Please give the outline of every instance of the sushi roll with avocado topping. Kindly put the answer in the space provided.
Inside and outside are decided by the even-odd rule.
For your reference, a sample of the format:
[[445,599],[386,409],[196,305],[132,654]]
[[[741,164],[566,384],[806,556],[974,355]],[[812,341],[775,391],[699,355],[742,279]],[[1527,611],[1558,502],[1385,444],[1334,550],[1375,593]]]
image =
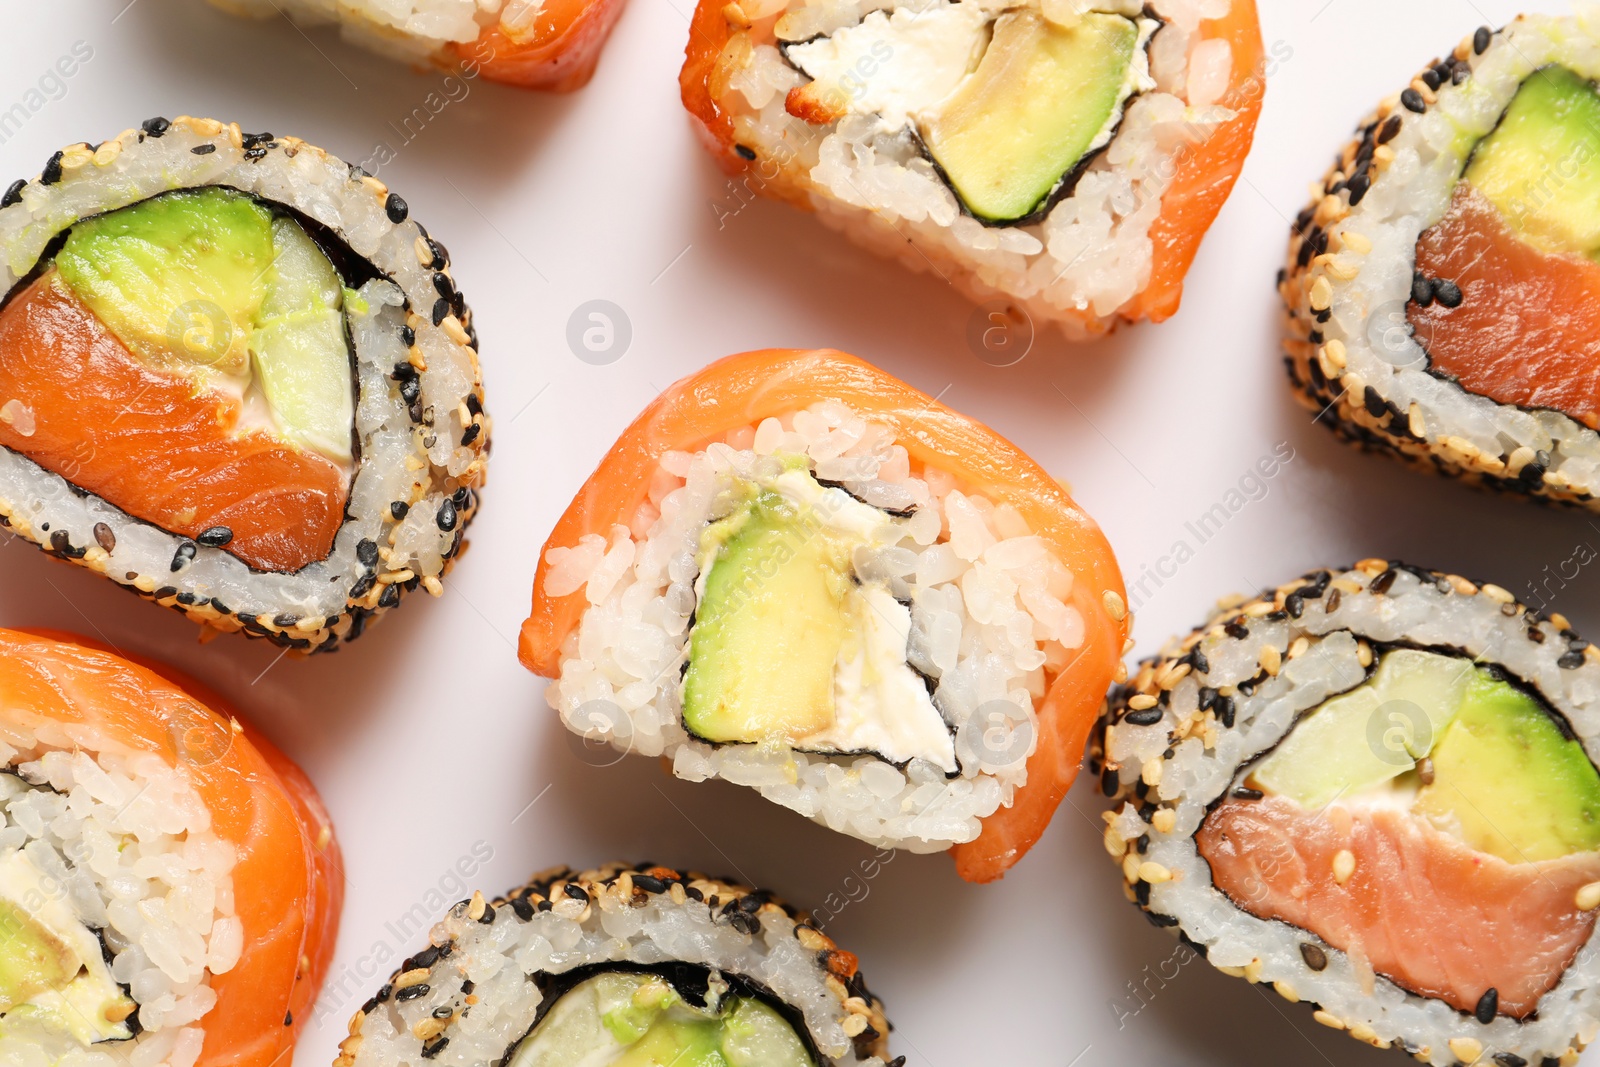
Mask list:
[[[930,0],[890,0],[868,6],[837,0],[699,0],[680,80],[683,100],[720,164],[747,189],[806,207],[865,247],[951,282],[981,304],[1000,300],[1010,312],[1057,324],[1073,339],[1096,338],[1123,321],[1164,320],[1177,310],[1187,269],[1243,165],[1253,137],[1264,85],[1263,51],[1254,0]],[[730,197],[718,216],[737,211],[744,201]]]
[[768,350],[729,357],[671,386],[628,428],[562,517],[542,554],[520,652],[527,667],[552,679],[545,696],[571,731],[621,751],[665,758],[678,778],[731,780],[832,829],[883,846],[925,852],[952,850],[962,877],[978,882],[999,878],[1038,839],[1078,770],[1085,740],[1119,664],[1130,623],[1118,566],[1103,535],[1058,482],[1000,436],[857,358],[833,351]]
[[287,18],[306,28],[336,23],[346,41],[415,65],[420,64],[519,87],[564,92],[582,88],[593,75],[603,46],[625,5],[623,0],[357,0],[209,0],[214,6],[234,14],[257,19]]
[[1288,314],[1287,367],[1296,395],[1342,437],[1369,450],[1390,453],[1416,467],[1547,500],[1600,508],[1600,202],[1600,41],[1592,18],[1529,15],[1496,32],[1481,27],[1384,103],[1362,125],[1295,224],[1279,286]]
[[479,893],[455,905],[431,931],[429,945],[408,959],[353,1018],[335,1067],[396,1067],[431,1062],[447,1067],[568,1067],[642,1067],[681,1064],[697,1067],[903,1067],[904,1057],[888,1060],[888,1026],[881,1003],[864,984],[855,955],[840,949],[801,913],[767,892],[659,866],[611,864],[594,871],[551,870],[492,902]]
[[154,119],[99,145],[77,144],[53,155],[37,179],[12,184],[0,213],[0,526],[209,627],[259,636],[299,650],[331,650],[419,587],[437,596],[476,506],[489,444],[474,331],[443,247],[410,217],[406,202],[374,179],[295,138],[246,133],[210,119]]
[[1499,586],[1381,560],[1365,560],[1349,569],[1313,572],[1247,602],[1232,601],[1203,626],[1163,651],[1113,694],[1095,748],[1105,791],[1118,802],[1106,816],[1105,845],[1122,869],[1127,893],[1158,927],[1169,928],[1225,973],[1268,985],[1290,1002],[1305,1002],[1319,1022],[1379,1048],[1398,1048],[1431,1065],[1571,1066],[1600,1029],[1600,947],[1594,937],[1600,886],[1600,651],[1576,635],[1563,617],[1526,608]]
[[342,864],[327,813],[305,774],[203,689],[159,666],[131,663],[78,637],[0,630],[0,1062],[10,1067],[266,1067],[288,1063],[297,1037],[308,1022],[334,950],[344,887]]

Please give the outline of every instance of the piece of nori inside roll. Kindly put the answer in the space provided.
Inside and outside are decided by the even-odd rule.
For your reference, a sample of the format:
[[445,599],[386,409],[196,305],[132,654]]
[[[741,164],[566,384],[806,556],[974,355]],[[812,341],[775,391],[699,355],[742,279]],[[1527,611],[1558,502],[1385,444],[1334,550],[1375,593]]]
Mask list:
[[87,566],[198,621],[304,649],[335,647],[418,586],[436,594],[476,506],[488,439],[471,319],[443,252],[381,183],[293,138],[248,133],[207,120],[152,121],[98,146],[78,145],[58,153],[39,180],[16,188],[0,212],[4,297],[0,305],[0,521],[57,556]]
[[1377,559],[1346,570],[1316,572],[1223,612],[1148,663],[1111,700],[1095,747],[1106,788],[1120,803],[1106,815],[1105,846],[1122,865],[1127,893],[1159,926],[1170,927],[1223,971],[1273,986],[1286,999],[1313,1003],[1319,1021],[1379,1047],[1400,1047],[1431,1063],[1572,1061],[1600,1025],[1600,948],[1592,944],[1600,893],[1599,655],[1559,617],[1528,609],[1499,587]]
[[352,1019],[337,1067],[389,1067],[450,1052],[453,1062],[529,1067],[556,1062],[618,1066],[681,1062],[735,1067],[885,1067],[889,1026],[880,1003],[863,982],[853,955],[840,949],[802,914],[766,892],[660,866],[612,864],[588,873],[558,868],[491,902],[478,893],[454,906],[432,930],[429,946],[408,959]]

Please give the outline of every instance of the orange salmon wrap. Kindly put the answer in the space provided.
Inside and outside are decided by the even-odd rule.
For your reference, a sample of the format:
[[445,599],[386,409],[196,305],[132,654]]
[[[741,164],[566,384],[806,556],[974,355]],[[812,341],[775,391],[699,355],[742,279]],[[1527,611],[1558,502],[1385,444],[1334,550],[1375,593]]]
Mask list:
[[[546,549],[564,547],[629,524],[649,498],[666,452],[694,452],[734,431],[803,409],[821,400],[839,401],[870,422],[887,426],[913,462],[951,474],[964,490],[1015,508],[1052,556],[1066,563],[1075,575],[1069,602],[1083,620],[1083,640],[1063,664],[1046,668],[1043,695],[1034,700],[1038,739],[1012,803],[983,818],[980,836],[952,848],[962,878],[979,883],[998,879],[1038,840],[1079,770],[1085,741],[1120,662],[1130,625],[1121,575],[1110,546],[1096,524],[1073,502],[1065,487],[1004,438],[864,361],[838,351],[772,349],[730,356],[671,386],[634,421],[591,476],[555,527]],[[589,604],[582,591],[555,597],[545,591],[552,566],[547,550],[538,566],[531,614],[521,630],[520,655],[525,666],[546,677],[557,678]]]
[[[801,4],[700,0],[694,13],[680,80],[681,97],[701,139],[723,170],[733,177],[725,205],[714,201],[711,208],[725,222],[754,192],[814,210],[857,242],[918,270],[933,270],[981,302],[1003,300],[1038,320],[1056,322],[1071,339],[1102,336],[1120,322],[1163,321],[1178,311],[1184,276],[1244,166],[1260,114],[1267,73],[1255,0],[1233,0],[1225,16],[1197,21],[1191,34],[1190,64],[1209,63],[1205,89],[1174,85],[1145,91],[1176,98],[1187,107],[1202,96],[1216,97],[1193,111],[1211,116],[1203,122],[1180,120],[1160,137],[1171,149],[1142,155],[1116,172],[1131,175],[1133,211],[1106,221],[1114,239],[1065,239],[1066,227],[1047,217],[1062,199],[1075,199],[1074,174],[1027,217],[990,222],[1028,237],[999,237],[1001,249],[1021,253],[1017,264],[976,255],[994,247],[951,236],[950,218],[978,218],[926,144],[926,128],[912,130],[910,162],[879,155],[872,164],[894,168],[898,188],[924,180],[940,195],[920,195],[917,211],[876,200],[867,173],[820,177],[818,167],[842,117],[869,111],[875,78],[889,78],[899,42],[874,41],[879,60],[868,55],[835,81],[813,80],[793,61],[794,33],[811,37],[815,27]],[[1096,291],[1074,278],[1075,266],[1099,270],[1095,242],[1122,255],[1137,255],[1140,268],[1115,290]],[[752,105],[747,86],[786,96],[783,113]],[[1159,198],[1159,212],[1127,234],[1127,218],[1151,197]],[[1080,174],[1099,166],[1093,153],[1078,164]],[[1047,246],[1068,240],[1063,258]],[[1032,267],[1047,264],[1044,285]],[[921,177],[931,159],[937,178]],[[1166,4],[1153,6],[1170,23]],[[925,222],[924,211],[947,220]]]
[[179,771],[210,814],[210,832],[233,849],[232,914],[243,926],[243,948],[236,964],[224,973],[206,976],[217,1002],[194,1024],[204,1032],[196,1067],[265,1067],[285,1063],[312,1009],[333,954],[344,894],[343,863],[329,816],[307,776],[272,744],[238,719],[227,703],[201,684],[164,665],[121,658],[97,642],[67,633],[0,630],[0,713],[9,733],[17,727],[56,732],[81,744],[83,750],[152,753]]
[[466,74],[480,74],[488,80],[525,88],[567,93],[584,87],[594,74],[605,41],[622,13],[626,0],[545,0],[532,27],[514,32],[499,23],[486,30],[473,42],[452,45],[450,52]]

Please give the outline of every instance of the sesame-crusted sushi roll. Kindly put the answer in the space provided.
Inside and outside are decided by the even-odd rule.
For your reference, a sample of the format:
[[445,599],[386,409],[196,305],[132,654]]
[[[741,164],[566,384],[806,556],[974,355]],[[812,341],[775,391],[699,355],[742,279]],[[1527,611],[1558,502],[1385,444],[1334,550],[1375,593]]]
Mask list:
[[1317,571],[1241,604],[1237,599],[1143,667],[1111,700],[1098,746],[1104,790],[1120,802],[1106,817],[1105,845],[1122,868],[1127,893],[1157,926],[1169,927],[1222,972],[1271,985],[1284,999],[1308,1003],[1317,1021],[1379,1048],[1397,1047],[1436,1067],[1464,1064],[1571,1066],[1600,1029],[1600,946],[1593,937],[1600,896],[1600,652],[1576,636],[1563,617],[1529,610],[1501,587],[1380,560],[1366,560],[1347,570]]
[[100,145],[76,144],[52,156],[38,179],[13,183],[0,210],[0,526],[204,625],[259,636],[299,650],[331,650],[420,586],[436,596],[478,504],[489,430],[470,315],[449,271],[448,256],[382,184],[310,145],[204,119],[153,119]]
[[155,665],[137,665],[74,637],[0,630],[0,1064],[19,1067],[283,1067],[308,1021],[333,953],[344,888],[339,850],[326,812],[304,773],[202,688]]
[[1496,32],[1481,27],[1367,118],[1295,225],[1279,287],[1288,312],[1287,367],[1296,394],[1343,438],[1426,469],[1493,487],[1596,509],[1600,486],[1600,241],[1600,35],[1592,18],[1529,15]]
[[457,904],[431,929],[429,945],[408,959],[353,1018],[335,1067],[403,1067],[428,1062],[447,1067],[515,1067],[689,1065],[696,1067],[902,1067],[903,1057],[888,1062],[888,1027],[881,1002],[867,989],[853,954],[839,949],[808,917],[767,892],[664,867],[611,864],[594,871],[551,870],[490,903],[479,893]]
[[1184,277],[1203,236],[1233,186],[1253,137],[1264,85],[1263,54],[1254,0],[893,0],[865,5],[846,0],[698,0],[681,78],[682,98],[720,164],[748,189],[804,206],[863,246],[954,283],[976,301],[1003,300],[1078,340],[1103,335],[1121,321],[1163,320],[1177,311]]
[[674,775],[696,782],[715,777],[742,784],[830,828],[882,846],[929,852],[952,849],[962,877],[975,881],[998,879],[1038,839],[1079,769],[1085,741],[1120,661],[1130,626],[1120,573],[1105,537],[1056,480],[997,434],[857,358],[833,351],[768,350],[728,357],[668,388],[625,432],[558,523],[542,554],[520,652],[527,667],[554,680],[545,695],[570,730],[619,750],[669,759]]
[[345,40],[414,65],[418,63],[524,88],[566,92],[581,88],[591,79],[605,42],[622,11],[626,0],[407,0],[401,4],[383,0],[209,0],[214,6],[238,15],[261,19],[286,17],[304,27],[337,23]]

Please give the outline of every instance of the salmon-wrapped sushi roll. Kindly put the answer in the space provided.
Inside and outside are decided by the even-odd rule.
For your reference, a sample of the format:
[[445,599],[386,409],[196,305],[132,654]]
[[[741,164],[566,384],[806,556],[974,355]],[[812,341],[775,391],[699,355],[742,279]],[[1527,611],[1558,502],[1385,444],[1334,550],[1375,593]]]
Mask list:
[[542,555],[520,652],[526,666],[553,679],[546,696],[570,730],[627,752],[666,757],[679,778],[732,780],[833,829],[884,846],[928,852],[952,849],[963,878],[997,879],[1037,840],[1079,769],[1085,740],[1120,661],[1130,622],[1117,563],[1104,536],[1058,481],[997,434],[854,357],[831,351],[769,350],[728,357],[670,387],[625,432],[560,520]]
[[315,1001],[332,954],[343,892],[343,872],[327,813],[302,772],[239,720],[218,714],[216,702],[199,687],[73,640],[0,630],[0,948],[0,1063],[20,1065],[162,1064],[168,1067],[271,1067],[285,1063]]
[[236,14],[258,18],[287,17],[305,26],[337,23],[346,39],[376,52],[519,87],[565,92],[581,88],[591,79],[604,44],[624,6],[625,0],[408,0],[399,4],[367,0],[210,0],[215,6]]
[[360,171],[295,138],[246,133],[211,119],[153,119],[98,146],[78,143],[52,156],[38,179],[13,183],[0,205],[0,526],[202,624],[270,639],[297,650],[332,649],[419,587],[437,596],[477,506],[489,434],[471,319],[442,246],[411,219],[406,201]]
[[1233,186],[1251,144],[1264,86],[1263,52],[1254,0],[1033,0],[1021,4],[979,0],[941,0],[860,5],[832,0],[699,0],[681,76],[682,97],[718,160],[745,188],[814,209],[824,221],[867,247],[953,283],[979,302],[1002,301],[1079,339],[1100,336],[1122,321],[1163,320],[1178,310],[1184,276],[1204,235]]
[[1399,1048],[1428,1064],[1569,1067],[1600,1030],[1600,947],[1594,936],[1600,889],[1600,651],[1577,636],[1561,616],[1531,611],[1498,586],[1382,560],[1366,560],[1347,570],[1320,570],[1225,610],[1147,663],[1112,699],[1098,746],[1104,789],[1120,802],[1106,817],[1105,845],[1122,867],[1128,897],[1217,968],[1311,1005],[1317,1021],[1379,1048]]
[[1365,448],[1394,455],[1426,470],[1544,499],[1600,509],[1600,164],[1600,35],[1592,18],[1529,15],[1496,32],[1480,27],[1366,119],[1296,223],[1279,287],[1288,312],[1287,365],[1294,392],[1337,434]]
[[353,1018],[334,1067],[407,1067],[425,1064],[518,1067],[904,1067],[905,1057],[889,1058],[890,1030],[882,1004],[866,985],[854,954],[839,948],[809,917],[769,892],[662,866],[611,863],[590,872],[558,867],[491,901],[480,892],[450,908],[430,930],[428,943],[405,961]]

